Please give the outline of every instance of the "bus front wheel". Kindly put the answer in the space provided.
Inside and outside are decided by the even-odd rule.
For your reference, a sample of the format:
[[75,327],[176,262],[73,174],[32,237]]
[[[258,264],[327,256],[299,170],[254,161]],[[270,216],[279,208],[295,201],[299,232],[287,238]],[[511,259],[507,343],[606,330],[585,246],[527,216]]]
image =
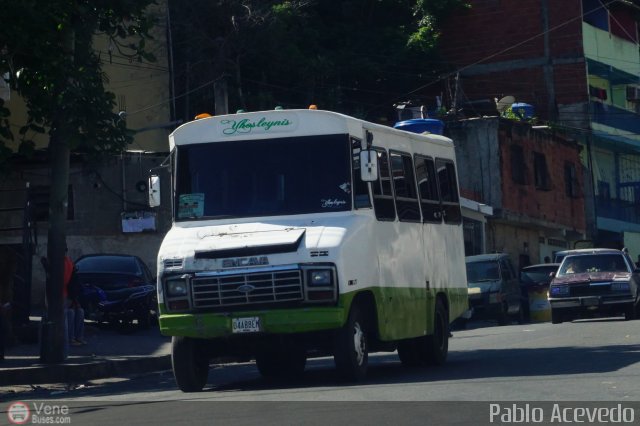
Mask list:
[[209,360],[204,351],[200,342],[195,338],[173,336],[172,339],[172,353],[171,357],[174,376],[179,389],[185,392],[197,392],[202,390],[206,384],[209,370]]
[[346,325],[336,332],[334,347],[334,360],[339,373],[344,378],[351,381],[359,381],[364,379],[366,375],[368,363],[368,352],[367,325],[365,321],[365,317],[359,305],[355,304],[352,306]]

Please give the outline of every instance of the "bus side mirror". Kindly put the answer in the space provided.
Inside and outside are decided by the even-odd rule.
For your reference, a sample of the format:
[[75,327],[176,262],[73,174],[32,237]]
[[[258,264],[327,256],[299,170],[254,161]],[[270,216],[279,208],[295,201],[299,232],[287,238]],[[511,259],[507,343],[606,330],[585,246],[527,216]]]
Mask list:
[[378,169],[377,154],[375,150],[364,150],[360,152],[360,166],[361,180],[364,182],[372,182],[378,180]]
[[148,199],[150,207],[159,207],[161,202],[160,197],[160,177],[156,175],[152,175],[149,179],[149,183],[148,188],[149,188]]

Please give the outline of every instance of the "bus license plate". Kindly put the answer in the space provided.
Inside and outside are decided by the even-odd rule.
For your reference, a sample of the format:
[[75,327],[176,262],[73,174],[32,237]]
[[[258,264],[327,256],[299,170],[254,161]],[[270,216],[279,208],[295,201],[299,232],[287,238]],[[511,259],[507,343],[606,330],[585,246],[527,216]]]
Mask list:
[[232,318],[232,333],[244,333],[257,332],[261,331],[261,323],[259,317],[247,317],[243,318]]

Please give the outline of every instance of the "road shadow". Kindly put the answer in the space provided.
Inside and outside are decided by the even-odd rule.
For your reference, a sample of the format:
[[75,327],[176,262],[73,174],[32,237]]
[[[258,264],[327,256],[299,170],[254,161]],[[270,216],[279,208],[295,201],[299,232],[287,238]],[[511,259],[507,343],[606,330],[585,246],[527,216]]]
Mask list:
[[[539,378],[546,381],[549,376],[600,374],[613,373],[640,361],[640,344],[617,344],[601,346],[566,346],[535,348],[488,348],[450,351],[447,363],[438,367],[408,368],[402,366],[396,353],[371,354],[368,376],[363,382],[351,383],[341,380],[336,371],[331,357],[308,359],[306,371],[298,377],[287,380],[262,379],[253,363],[211,365],[208,382],[203,393],[183,394],[184,399],[197,399],[213,393],[228,394],[253,391],[274,390],[286,393],[289,389],[292,394],[325,387],[374,386],[392,384],[431,383],[435,385],[439,383],[448,384],[480,379],[498,381],[511,378]],[[119,379],[119,382],[101,381],[88,382],[83,389],[70,390],[67,394],[49,395],[46,398],[56,398],[109,395],[114,396],[121,395],[126,400],[127,394],[134,392],[164,392],[177,389],[171,371],[157,373]],[[454,332],[453,339],[482,338],[494,330],[483,330],[479,327],[464,333]],[[614,318],[600,318],[589,320],[580,320],[575,322],[600,322],[621,321]],[[479,329],[486,333],[478,334]]]
[[[280,381],[263,379],[259,376],[248,380],[240,380],[210,387],[206,390],[218,392],[263,390],[268,388],[277,389],[340,386],[353,386],[428,382],[433,383],[462,381],[478,379],[497,379],[515,377],[527,377],[565,375],[581,375],[613,372],[640,361],[640,345],[614,345],[595,348],[567,347],[532,349],[485,349],[451,353],[446,364],[438,367],[408,368],[402,366],[396,354],[372,356],[367,378],[364,382],[354,384],[341,381],[334,368],[332,359],[310,360],[303,376],[289,381]],[[210,383],[215,383],[214,371],[210,376]]]

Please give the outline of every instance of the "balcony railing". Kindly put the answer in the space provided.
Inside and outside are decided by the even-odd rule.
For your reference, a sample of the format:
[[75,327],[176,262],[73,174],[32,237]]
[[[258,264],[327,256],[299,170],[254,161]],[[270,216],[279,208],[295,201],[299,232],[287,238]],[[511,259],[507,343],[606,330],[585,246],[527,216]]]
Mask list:
[[603,199],[599,197],[596,200],[596,211],[598,216],[611,219],[632,223],[640,224],[640,203],[632,203],[624,200],[608,199]]

